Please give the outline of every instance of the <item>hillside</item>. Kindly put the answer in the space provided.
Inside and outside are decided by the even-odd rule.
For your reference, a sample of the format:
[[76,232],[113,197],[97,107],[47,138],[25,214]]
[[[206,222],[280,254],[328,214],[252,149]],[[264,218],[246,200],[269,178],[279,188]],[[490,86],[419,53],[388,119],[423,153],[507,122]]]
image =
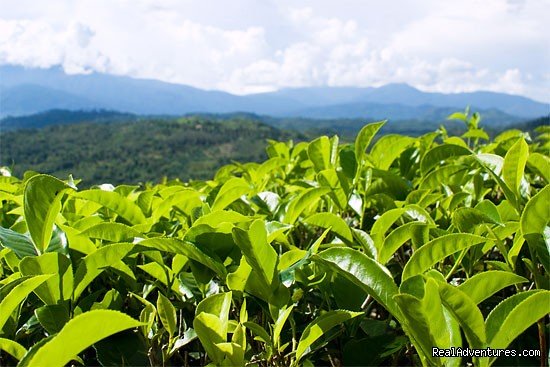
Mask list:
[[132,114],[103,110],[76,110],[78,111],[59,109],[54,109],[35,114],[15,117],[10,116],[0,119],[0,132],[4,132],[21,129],[42,128],[51,125],[62,125],[86,122],[96,122],[98,123],[107,122],[128,121],[140,118]]
[[187,179],[203,179],[209,177],[221,166],[234,160],[245,161],[258,161],[265,158],[265,139],[287,140],[304,138],[299,134],[280,130],[267,125],[236,118],[219,123],[207,119],[186,118],[175,120],[157,120],[151,119],[135,122],[101,123],[103,124],[85,122],[77,124],[48,126],[42,129],[21,130],[2,133],[0,148],[0,166],[12,166],[14,173],[21,176],[27,169],[53,174],[59,177],[66,177],[70,173],[77,177],[84,179],[84,185],[101,182],[119,183],[131,181],[135,182],[157,181],[163,177]]
[[[362,117],[348,118],[323,116],[318,118],[296,117],[280,117],[243,112],[222,114],[212,113],[196,113],[186,114],[178,117],[205,119],[220,122],[237,119],[259,122],[272,126],[278,129],[295,130],[312,136],[320,134],[338,134],[346,139],[354,136],[367,121],[376,119]],[[10,116],[0,119],[0,132],[4,132],[21,129],[40,128],[50,125],[90,122],[98,123],[139,121],[148,119],[173,120],[179,118],[171,115],[139,115],[108,110],[73,110],[55,109],[34,114],[21,116]],[[439,108],[426,113],[427,119],[403,119],[401,115],[387,115],[392,117],[380,132],[385,133],[396,133],[417,136],[434,130],[443,124],[447,129],[459,132],[461,125],[451,121],[445,120],[447,116],[456,110]],[[491,132],[498,132],[513,126],[522,126],[534,119],[520,119],[512,117],[501,119],[502,113],[498,111],[487,111],[482,114],[483,125]],[[542,117],[539,124],[544,124],[544,118]]]
[[[343,141],[351,141],[364,124],[364,119],[323,119],[281,118],[248,114],[205,114],[180,117],[150,117],[107,111],[77,111],[54,110],[34,115],[0,119],[0,166],[13,166],[15,174],[22,175],[24,171],[30,169],[66,177],[69,173],[82,178],[87,182],[98,182],[157,181],[163,177],[189,179],[203,179],[212,175],[217,168],[234,160],[257,161],[265,158],[264,145],[266,139],[285,140],[289,139],[300,140],[324,134],[339,135]],[[380,134],[400,134],[418,136],[437,129],[442,123],[450,134],[461,134],[465,131],[461,121],[398,121],[390,120],[380,129]],[[548,124],[548,117],[503,126],[531,132],[538,126]],[[488,125],[486,130],[492,137],[502,131],[503,127]]]

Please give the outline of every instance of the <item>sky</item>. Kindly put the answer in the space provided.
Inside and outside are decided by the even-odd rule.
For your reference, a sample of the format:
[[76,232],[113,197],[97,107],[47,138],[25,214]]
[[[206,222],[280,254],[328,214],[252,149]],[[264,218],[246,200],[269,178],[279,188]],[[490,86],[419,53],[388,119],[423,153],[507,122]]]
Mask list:
[[70,74],[97,72],[153,79],[242,94],[271,91],[286,87],[329,86],[378,86],[390,83],[407,83],[422,90],[448,93],[479,90],[488,90],[523,95],[545,102],[550,102],[550,32],[545,32],[550,20],[550,0],[388,0],[382,1],[360,0],[224,0],[48,0],[0,0],[0,63],[46,68],[60,65]]

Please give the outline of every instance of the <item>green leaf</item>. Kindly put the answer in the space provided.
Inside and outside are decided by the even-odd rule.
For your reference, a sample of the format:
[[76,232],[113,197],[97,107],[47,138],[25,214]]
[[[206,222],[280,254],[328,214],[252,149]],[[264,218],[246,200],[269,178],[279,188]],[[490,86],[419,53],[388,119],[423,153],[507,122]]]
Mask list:
[[412,238],[414,234],[415,228],[420,227],[425,227],[426,224],[419,222],[410,222],[398,227],[391,232],[385,239],[382,246],[379,251],[378,258],[377,260],[382,264],[386,264],[390,259],[396,252],[404,243]]
[[225,342],[226,338],[226,333],[223,332],[219,319],[214,315],[206,313],[196,315],[193,321],[193,326],[201,343],[209,357],[216,363],[220,363],[224,357],[224,353],[217,348],[217,344]]
[[[443,339],[446,325],[437,324],[433,324],[430,318],[438,314],[440,323],[443,316],[441,302],[439,299],[439,294],[428,291],[429,295],[425,295],[425,299],[421,299],[409,294],[395,294],[394,300],[400,309],[402,314],[401,322],[417,351],[421,359],[430,361],[430,365],[442,365],[442,361],[433,357],[431,353],[434,346],[439,346],[436,335],[433,333],[439,330],[440,343],[446,346],[450,344],[450,339],[445,341]],[[436,302],[431,309],[425,306],[428,301],[432,302]],[[430,314],[426,313],[431,310]]]
[[376,165],[374,166],[382,170],[388,170],[394,160],[398,158],[415,140],[415,139],[411,137],[393,134],[389,134],[381,137],[374,145],[370,153],[371,161]]
[[71,262],[65,255],[55,253],[48,253],[35,257],[26,257],[20,262],[19,267],[23,276],[50,274],[54,275],[34,291],[42,301],[48,305],[53,305],[65,300],[69,300],[72,298],[73,284],[73,271]]
[[[194,329],[190,328],[184,332],[182,337],[176,339],[171,350],[170,349],[170,354],[173,354],[174,352],[188,344],[197,338],[197,335]],[[147,363],[143,363],[144,366]],[[138,364],[136,365],[140,365],[142,364]],[[144,351],[147,352],[147,350]]]
[[147,338],[152,338],[153,329],[154,327],[156,331],[156,321],[157,311],[155,307],[152,303],[140,296],[134,293],[130,292],[130,296],[136,299],[144,305],[145,307],[141,310],[139,319],[144,324],[140,328],[143,335]]
[[452,186],[453,185],[461,185],[463,180],[464,175],[466,174],[469,169],[469,167],[461,165],[444,165],[446,166],[439,167],[424,176],[419,186],[420,189],[440,189],[442,185]]
[[479,273],[468,279],[462,284],[457,287],[466,294],[477,304],[482,302],[503,288],[516,284],[529,281],[525,278],[510,272],[497,270],[492,271],[487,271]]
[[310,206],[318,203],[320,197],[326,194],[332,190],[327,187],[319,187],[315,188],[307,189],[300,193],[297,197],[292,200],[288,206],[287,211],[284,217],[284,223],[293,224],[297,220],[301,213],[305,210]]
[[25,219],[32,239],[38,250],[42,252],[48,247],[52,234],[54,222],[61,209],[61,198],[66,190],[72,188],[60,180],[48,175],[37,175],[29,179],[25,187],[24,200],[24,207]]
[[[347,193],[345,192],[349,190],[349,188],[347,185],[347,180],[333,168],[320,171],[317,175],[317,180],[320,185],[331,189],[330,196],[340,209],[345,209],[348,203]],[[346,190],[343,190],[345,186]]]
[[543,234],[546,227],[547,227],[550,220],[550,212],[548,209],[548,203],[550,203],[550,185],[547,185],[534,196],[529,201],[526,205],[520,219],[521,230],[523,235],[536,234]]
[[427,173],[433,168],[439,166],[441,162],[445,161],[449,158],[472,154],[471,150],[462,146],[453,144],[442,144],[444,145],[439,145],[427,151],[422,158],[420,162],[420,170],[423,176]]
[[233,239],[242,252],[248,263],[254,271],[254,275],[260,278],[264,286],[273,291],[278,285],[277,269],[278,257],[277,253],[267,241],[267,234],[263,220],[255,220],[250,226],[248,231],[235,227],[233,230]]
[[12,249],[11,250],[21,259],[26,256],[37,256],[38,252],[30,238],[24,235],[9,229],[4,228],[0,226],[0,247]]
[[250,218],[237,212],[229,210],[218,210],[204,215],[199,218],[193,223],[193,227],[203,224],[214,228],[218,228],[223,223],[229,223],[233,224],[250,221]]
[[506,183],[500,176],[500,173],[504,164],[504,159],[498,155],[490,154],[484,153],[486,154],[478,154],[474,157],[481,167],[488,172],[501,188],[506,198],[515,208],[519,213],[518,204],[518,198],[516,194]]
[[174,278],[174,274],[171,269],[166,266],[167,265],[162,265],[156,262],[151,262],[141,265],[137,265],[137,267],[144,271],[150,276],[163,284],[167,286],[172,282]]
[[455,226],[462,232],[473,232],[473,231],[477,225],[489,223],[490,224],[499,224],[490,216],[486,214],[480,210],[473,208],[457,208],[452,215],[452,221]]
[[550,240],[548,234],[550,230],[549,224],[550,220],[550,211],[547,204],[550,203],[550,185],[547,185],[528,201],[521,215],[520,224],[521,231],[523,236],[528,243],[533,252],[537,255],[546,271],[550,271]]
[[219,344],[226,342],[229,322],[228,321],[228,316],[231,305],[232,296],[232,292],[227,292],[214,295],[205,299],[198,304],[196,310],[196,316],[193,322],[193,326],[200,340],[208,355],[215,363],[220,364],[223,360],[226,354],[224,350],[220,349]]
[[310,142],[307,149],[309,159],[310,159],[314,166],[316,172],[322,171],[331,167],[331,144],[330,139],[326,136],[322,136]]
[[488,316],[486,320],[486,326],[488,342],[488,346],[494,349],[503,349],[508,347],[510,343],[534,323],[546,316],[550,313],[550,291],[546,290],[534,290],[516,294],[504,300],[495,307]]
[[485,348],[486,336],[483,316],[481,312],[474,301],[458,288],[450,285],[441,281],[438,282],[440,296],[442,301],[449,311],[453,314],[455,318],[461,326],[471,348]]
[[433,221],[428,213],[422,208],[415,204],[409,205],[403,208],[396,208],[388,210],[381,215],[374,223],[371,230],[371,235],[379,252],[384,244],[385,234],[391,227],[395,223],[402,217],[406,215],[418,222],[433,224]]
[[244,365],[244,351],[241,345],[237,344],[233,342],[227,342],[223,343],[220,343],[215,346],[224,354],[224,358],[219,365],[222,367],[227,367],[240,366]]
[[70,319],[69,311],[65,305],[59,304],[51,304],[38,308],[34,310],[35,315],[40,323],[48,333],[48,334],[52,335],[59,332],[63,327]]
[[489,140],[490,138],[486,132],[482,129],[475,128],[471,129],[470,129],[461,136],[463,138],[480,139]]
[[111,210],[126,220],[133,225],[145,223],[146,219],[140,207],[125,197],[114,191],[106,191],[98,189],[92,189],[79,192],[74,194],[75,197],[91,201],[99,204]]
[[251,191],[251,187],[244,179],[240,178],[232,178],[225,182],[217,194],[215,199],[212,205],[212,211],[222,210],[223,209],[233,202]]
[[171,338],[177,331],[177,325],[176,310],[168,298],[166,298],[163,294],[159,292],[157,302],[157,311],[163,325],[168,332]]
[[329,228],[339,237],[343,240],[352,243],[353,241],[353,236],[349,226],[342,218],[332,213],[317,213],[310,216],[304,220],[304,222],[310,224],[318,226],[324,228]]
[[508,151],[505,156],[502,172],[502,177],[505,183],[513,190],[517,193],[519,189],[528,157],[529,153],[529,147],[523,138],[520,138]]
[[27,351],[23,346],[16,342],[12,340],[3,338],[0,338],[0,350],[5,352],[7,353],[17,360],[19,360],[23,358],[23,357],[27,352]]
[[508,140],[519,138],[524,136],[526,134],[521,131],[522,130],[515,129],[511,129],[503,132],[498,135],[494,138],[494,142],[499,143],[505,142]]
[[476,205],[475,209],[479,210],[484,214],[490,218],[491,218],[493,222],[497,223],[501,223],[503,222],[497,207],[494,203],[489,200],[485,199],[487,200],[483,200]]
[[403,313],[402,322],[407,328],[412,343],[415,347],[421,359],[430,361],[430,365],[441,365],[441,361],[433,358],[431,353],[433,346],[437,345],[433,335],[430,330],[430,324],[423,312],[423,306],[421,300],[409,294],[399,294],[394,297],[395,302],[401,309]]
[[224,222],[218,223],[216,227],[212,227],[207,224],[196,224],[196,222],[185,234],[184,240],[193,243],[203,252],[215,258],[224,259],[228,257],[235,249],[235,244],[232,238],[231,230],[234,226],[233,223]]
[[263,327],[253,322],[248,321],[243,324],[243,325],[254,333],[260,340],[269,345],[271,345],[272,344],[270,335],[267,332]]
[[190,242],[181,240],[174,238],[156,237],[158,238],[150,238],[139,242],[139,245],[151,248],[158,250],[176,254],[180,254],[198,262],[216,272],[220,277],[225,278],[228,272],[219,259],[214,258],[205,253],[194,244]]
[[415,275],[420,274],[427,270],[436,263],[453,254],[459,251],[487,241],[487,238],[482,237],[475,235],[463,233],[456,233],[442,236],[430,241],[413,253],[403,270],[402,279],[405,280]]
[[97,250],[96,246],[89,237],[82,235],[80,231],[72,227],[65,225],[59,225],[60,229],[64,232],[67,238],[70,249],[76,251],[86,255]]
[[69,250],[67,238],[66,234],[55,224],[53,231],[51,239],[49,244],[45,252],[54,252],[62,254],[69,257]]
[[105,294],[103,298],[100,302],[96,302],[92,305],[91,309],[106,309],[121,310],[124,303],[124,301],[120,293],[115,289],[109,289]]
[[365,252],[368,257],[375,259],[377,256],[378,251],[373,240],[366,232],[356,228],[352,228],[352,232],[354,236],[354,238],[360,246]]
[[226,292],[210,296],[206,298],[199,303],[196,308],[195,313],[197,315],[204,313],[210,314],[216,316],[221,323],[222,329],[220,329],[220,334],[227,333],[228,327],[228,316],[231,306],[232,296],[232,292]]
[[95,343],[111,335],[124,330],[139,327],[141,323],[122,313],[110,310],[93,310],[79,315],[75,317],[66,324],[61,331],[37,350],[34,355],[25,365],[28,367],[48,366],[53,367],[63,367],[81,352]]
[[245,291],[267,302],[268,303],[274,292],[270,290],[270,286],[265,284],[265,280],[263,280],[259,277],[255,276],[255,273],[252,267],[247,261],[245,256],[243,256],[237,269],[233,272],[228,274],[226,280],[228,286],[231,290],[243,292]]
[[122,259],[133,249],[135,245],[128,243],[122,243],[103,246],[94,252],[84,257],[76,270],[74,278],[74,284],[73,299],[76,301],[89,284],[107,268],[107,267],[114,266]]
[[[355,156],[359,167],[362,167],[366,154],[366,150],[373,138],[379,130],[387,121],[381,121],[379,122],[372,123],[363,127],[358,134],[355,141]],[[360,170],[359,168],[358,174]]]
[[363,314],[362,312],[353,312],[345,310],[333,310],[325,313],[318,317],[307,326],[301,336],[296,351],[296,360],[299,361],[309,349],[313,343],[334,327],[350,319],[354,318]]
[[2,329],[12,313],[26,298],[32,291],[53,276],[48,274],[49,275],[40,275],[32,277],[20,282],[16,278],[15,282],[20,283],[12,289],[2,300],[0,303],[0,330]]
[[[198,207],[202,205],[202,201],[200,198],[200,193],[193,190],[178,188],[177,192],[165,198],[157,205],[153,206],[151,217],[149,219],[151,223],[157,223],[161,217],[165,217],[169,218],[172,210],[176,207],[186,213],[190,213],[193,208]],[[170,187],[174,189],[174,186]]]
[[331,269],[354,283],[370,295],[380,304],[393,315],[399,319],[400,312],[393,298],[394,295],[398,293],[398,289],[389,272],[385,267],[373,259],[358,251],[350,248],[330,248],[319,253],[313,259],[326,265]]
[[465,122],[467,122],[468,118],[469,110],[468,108],[465,113],[461,112],[455,112],[448,116],[447,119],[448,120],[459,120]]
[[351,179],[355,177],[357,169],[357,163],[355,154],[353,146],[347,145],[340,150],[339,155],[339,160],[342,170],[347,177]]
[[113,242],[122,242],[126,240],[132,240],[136,237],[143,237],[143,234],[136,230],[126,225],[121,223],[111,222],[104,222],[92,226],[83,231],[82,234],[91,238],[96,238]]
[[445,318],[444,311],[439,292],[439,287],[436,280],[428,278],[426,281],[424,295],[422,302],[422,308],[424,313],[432,335],[437,346],[441,348],[449,348],[451,345],[451,335],[448,329],[449,326]]
[[280,336],[284,326],[293,309],[294,309],[294,305],[292,305],[280,311],[276,321],[275,322],[273,329],[273,340],[274,344],[277,348],[281,345],[280,342]]
[[395,205],[394,199],[400,201],[405,199],[412,187],[411,183],[397,174],[390,171],[383,171],[376,169],[372,169],[372,180],[366,191],[366,196],[373,196],[377,194],[391,200],[388,200],[387,208],[393,208]]
[[370,234],[378,250],[382,249],[383,241],[384,243],[385,234],[391,227],[406,211],[404,208],[394,208],[386,211],[379,216],[374,223],[371,229]]
[[527,165],[535,169],[537,173],[542,176],[548,185],[550,182],[550,157],[539,153],[533,152],[535,153],[530,153],[527,161]]

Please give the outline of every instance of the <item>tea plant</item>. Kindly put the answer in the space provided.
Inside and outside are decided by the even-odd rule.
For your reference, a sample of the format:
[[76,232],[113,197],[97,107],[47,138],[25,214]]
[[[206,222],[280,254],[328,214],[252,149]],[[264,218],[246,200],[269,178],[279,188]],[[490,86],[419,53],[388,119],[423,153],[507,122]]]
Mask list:
[[[449,136],[444,129],[415,138],[399,135],[375,136],[385,122],[367,124],[351,144],[339,144],[338,136],[322,136],[308,143],[268,141],[268,160],[262,163],[236,163],[222,167],[211,181],[169,181],[154,185],[99,185],[86,190],[78,189],[78,182],[28,171],[21,180],[8,174],[0,177],[0,364],[21,366],[110,365],[141,366],[321,366],[385,365],[488,366],[501,361],[493,357],[433,357],[432,349],[452,347],[538,349],[543,355],[525,362],[546,364],[548,347],[550,207],[550,129],[542,126],[536,139],[514,129],[491,139],[479,125],[479,115],[466,112],[450,116],[463,121],[469,130],[462,136]],[[523,363],[519,358],[505,363]]]

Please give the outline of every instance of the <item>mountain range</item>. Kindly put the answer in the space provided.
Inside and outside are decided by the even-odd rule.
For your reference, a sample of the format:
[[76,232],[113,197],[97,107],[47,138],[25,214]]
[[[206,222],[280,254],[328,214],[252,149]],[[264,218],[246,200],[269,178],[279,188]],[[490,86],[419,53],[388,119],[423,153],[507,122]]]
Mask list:
[[59,67],[44,69],[5,65],[0,67],[0,117],[26,115],[53,109],[81,110],[104,109],[144,115],[179,115],[193,113],[228,113],[241,111],[278,117],[296,117],[329,119],[340,118],[410,119],[434,121],[442,119],[450,113],[470,106],[472,110],[481,112],[486,121],[508,123],[522,119],[549,115],[549,105],[521,96],[485,91],[449,94],[424,92],[405,84],[390,84],[376,88],[372,87],[324,87],[286,88],[274,92],[244,95],[236,95],[220,91],[203,90],[189,86],[147,79],[141,79],[97,73],[68,75]]

